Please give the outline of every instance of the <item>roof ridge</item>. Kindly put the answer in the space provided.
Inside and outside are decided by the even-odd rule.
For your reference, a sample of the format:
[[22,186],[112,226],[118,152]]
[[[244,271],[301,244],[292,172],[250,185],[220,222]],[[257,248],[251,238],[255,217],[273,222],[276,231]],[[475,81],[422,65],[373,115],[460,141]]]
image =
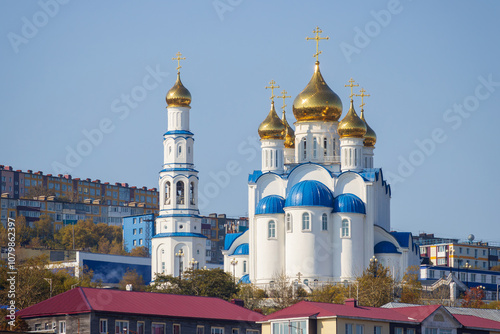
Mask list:
[[84,301],[85,301],[90,310],[92,311],[94,310],[88,299],[86,295],[83,287],[77,287],[79,288],[79,292],[81,296],[82,296]]

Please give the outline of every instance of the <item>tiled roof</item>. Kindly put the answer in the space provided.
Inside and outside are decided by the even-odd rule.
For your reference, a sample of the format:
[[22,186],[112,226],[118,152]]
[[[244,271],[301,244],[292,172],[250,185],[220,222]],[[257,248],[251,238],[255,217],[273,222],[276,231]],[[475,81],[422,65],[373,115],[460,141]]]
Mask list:
[[136,314],[180,318],[195,318],[242,321],[257,321],[261,319],[262,315],[218,298],[167,294],[161,293],[141,292],[88,288],[75,288],[18,312],[17,317],[28,318],[51,315],[64,314],[87,313],[93,311],[99,311],[117,313]]
[[357,306],[338,304],[323,303],[317,302],[301,301],[301,302],[282,310],[276,312],[264,317],[261,321],[268,321],[272,320],[293,318],[312,317],[330,317],[334,316],[339,317],[350,317],[370,319],[376,319],[382,321],[390,321],[412,323],[418,323],[414,320],[410,319],[406,316],[394,311],[394,309],[390,309],[370,307]]

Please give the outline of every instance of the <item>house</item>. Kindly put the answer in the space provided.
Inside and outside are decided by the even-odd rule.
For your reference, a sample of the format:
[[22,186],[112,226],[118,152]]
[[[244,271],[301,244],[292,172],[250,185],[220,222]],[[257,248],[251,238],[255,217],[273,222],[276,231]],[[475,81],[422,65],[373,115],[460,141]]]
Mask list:
[[105,289],[85,288],[79,287],[58,295],[22,310],[17,313],[17,317],[24,319],[32,330],[63,334],[70,333],[102,334],[107,333],[123,334],[127,333],[148,334],[185,333],[208,334],[260,334],[260,325],[255,322],[262,318],[261,314],[249,310],[243,307],[218,298],[208,297],[177,295],[160,293],[125,291]]

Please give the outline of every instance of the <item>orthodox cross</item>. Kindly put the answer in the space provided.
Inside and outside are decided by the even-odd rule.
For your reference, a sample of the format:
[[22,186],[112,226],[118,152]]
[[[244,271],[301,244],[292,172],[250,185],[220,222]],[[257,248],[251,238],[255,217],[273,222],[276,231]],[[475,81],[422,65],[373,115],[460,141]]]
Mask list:
[[185,60],[187,58],[183,57],[180,56],[182,56],[181,52],[177,52],[176,57],[172,58],[172,60],[177,60],[178,64],[177,68],[176,68],[178,72],[181,67],[180,62],[181,60]]
[[285,114],[285,109],[287,105],[285,103],[286,98],[291,98],[291,96],[286,96],[287,92],[288,91],[284,90],[282,92],[283,95],[279,96],[276,97],[284,99],[283,100],[283,104],[282,108],[283,110],[283,114]]
[[278,85],[275,86],[276,82],[273,80],[272,80],[269,82],[270,86],[266,86],[265,88],[267,89],[270,88],[271,90],[271,96],[270,98],[274,104],[274,97],[275,97],[274,93],[274,89],[276,88],[280,88],[280,86]]
[[351,88],[351,92],[350,96],[351,100],[352,98],[355,94],[353,92],[353,87],[357,87],[360,85],[358,84],[354,84],[355,81],[354,81],[351,77],[349,81],[349,85],[345,85],[345,87],[349,87]]
[[315,28],[317,29],[313,30],[313,32],[315,35],[315,37],[306,37],[306,40],[315,40],[316,42],[316,53],[312,56],[317,58],[316,59],[317,63],[319,60],[319,54],[323,53],[321,52],[323,51],[319,51],[319,41],[322,40],[327,40],[329,39],[328,35],[327,37],[322,37],[318,36],[322,33],[322,30],[318,27]]
[[366,92],[367,91],[363,88],[361,88],[360,91],[361,94],[355,94],[355,96],[357,96],[361,97],[361,102],[362,102],[360,106],[360,107],[362,110],[365,104],[363,101],[364,96],[365,97],[369,97],[370,96],[369,94],[365,94]]

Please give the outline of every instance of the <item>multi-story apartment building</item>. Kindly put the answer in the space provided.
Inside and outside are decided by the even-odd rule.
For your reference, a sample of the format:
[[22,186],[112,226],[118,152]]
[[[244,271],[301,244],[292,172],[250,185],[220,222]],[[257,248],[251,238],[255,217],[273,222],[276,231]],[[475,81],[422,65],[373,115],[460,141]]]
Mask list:
[[419,233],[419,235],[417,236],[413,236],[413,240],[415,244],[420,245],[429,245],[445,243],[458,243],[459,239],[447,238],[435,237],[433,233],[432,234],[424,233]]
[[420,245],[420,253],[422,258],[428,258],[430,264],[437,266],[442,266],[456,268],[463,268],[467,267],[473,269],[488,270],[495,266],[499,266],[499,259],[500,247],[492,245],[486,242],[474,242],[463,242],[443,243],[431,245]]
[[98,180],[74,178],[70,175],[64,175],[60,174],[56,176],[51,174],[44,175],[42,171],[34,172],[30,170],[24,172],[20,170],[15,170],[10,166],[0,165],[1,192],[2,196],[14,199],[28,198],[35,188],[43,187],[49,193],[59,199],[73,202],[100,201],[99,204],[118,206],[125,206],[133,203],[146,208],[158,209],[158,193],[156,188],[149,189],[146,187],[139,188],[130,186],[126,183],[118,183],[112,184]]

